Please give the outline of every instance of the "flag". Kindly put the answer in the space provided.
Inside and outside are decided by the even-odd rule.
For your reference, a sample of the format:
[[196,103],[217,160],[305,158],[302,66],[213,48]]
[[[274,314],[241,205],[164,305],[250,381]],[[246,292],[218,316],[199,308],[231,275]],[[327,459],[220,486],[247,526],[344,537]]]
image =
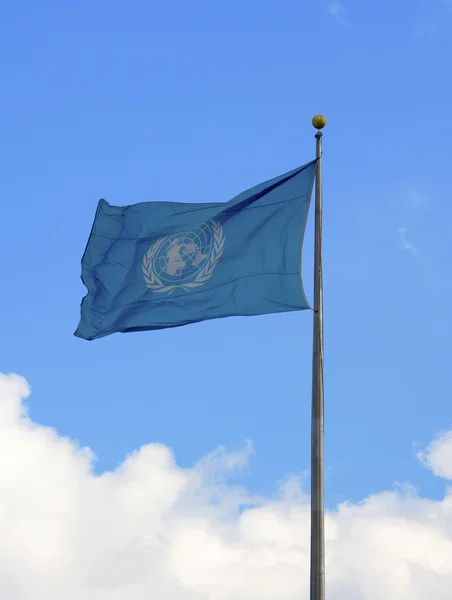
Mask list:
[[90,341],[113,333],[160,329],[185,325],[206,320],[234,316],[246,316],[309,309],[301,278],[301,251],[316,166],[315,161],[247,190],[228,202],[212,203],[147,202],[122,207],[112,206],[104,200],[99,201],[92,229],[82,260],[82,280],[88,291],[81,304],[81,319],[75,335]]

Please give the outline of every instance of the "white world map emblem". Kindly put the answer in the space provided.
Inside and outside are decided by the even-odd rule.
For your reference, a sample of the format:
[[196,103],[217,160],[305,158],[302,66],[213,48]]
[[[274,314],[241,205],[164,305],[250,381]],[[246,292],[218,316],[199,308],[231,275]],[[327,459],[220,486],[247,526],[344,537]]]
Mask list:
[[148,250],[144,256],[142,266],[146,285],[151,291],[171,294],[175,290],[179,288],[188,291],[203,285],[210,279],[220,259],[224,249],[225,237],[222,226],[217,221],[211,220],[201,225],[192,231],[174,234],[157,240]]

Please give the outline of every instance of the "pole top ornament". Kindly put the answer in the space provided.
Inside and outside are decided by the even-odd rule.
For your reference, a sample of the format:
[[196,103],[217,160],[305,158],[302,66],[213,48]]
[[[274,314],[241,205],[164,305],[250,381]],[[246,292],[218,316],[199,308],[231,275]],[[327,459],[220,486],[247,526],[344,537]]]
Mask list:
[[319,130],[324,128],[326,124],[326,118],[322,115],[317,115],[313,117],[312,122],[313,127]]

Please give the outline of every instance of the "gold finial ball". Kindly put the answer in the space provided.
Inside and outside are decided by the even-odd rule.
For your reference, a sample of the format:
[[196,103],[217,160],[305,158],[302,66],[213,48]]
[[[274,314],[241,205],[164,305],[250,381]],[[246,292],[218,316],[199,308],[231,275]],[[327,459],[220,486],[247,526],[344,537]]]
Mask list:
[[313,117],[312,122],[313,127],[319,130],[324,128],[326,124],[326,118],[322,115],[317,115]]

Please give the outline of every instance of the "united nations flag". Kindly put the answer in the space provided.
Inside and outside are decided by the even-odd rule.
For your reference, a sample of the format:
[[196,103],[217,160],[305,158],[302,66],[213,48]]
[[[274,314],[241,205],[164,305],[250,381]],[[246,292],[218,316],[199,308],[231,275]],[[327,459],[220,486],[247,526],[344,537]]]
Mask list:
[[99,202],[92,229],[82,261],[82,280],[89,291],[82,302],[80,323],[75,335],[90,341],[113,333],[168,328],[216,318],[302,310],[309,307],[303,289],[301,274],[301,249],[317,161],[313,162],[257,186],[224,203],[192,203],[150,202],[121,207],[110,206],[104,199]]

